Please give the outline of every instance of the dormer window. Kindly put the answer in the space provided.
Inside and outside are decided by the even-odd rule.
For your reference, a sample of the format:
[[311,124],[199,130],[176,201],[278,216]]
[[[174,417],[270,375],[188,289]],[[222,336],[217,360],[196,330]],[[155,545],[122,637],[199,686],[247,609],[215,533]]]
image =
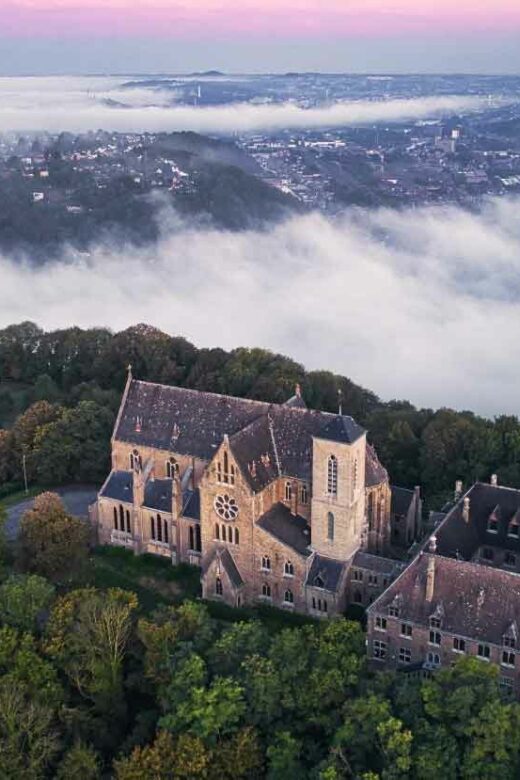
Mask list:
[[439,617],[431,617],[430,620],[430,627],[433,628],[440,628],[441,626],[441,621]]
[[327,472],[327,491],[328,495],[333,496],[337,496],[338,480],[338,463],[337,459],[335,455],[331,455],[328,459]]
[[516,649],[518,642],[518,630],[517,625],[515,620],[510,625],[506,631],[503,636],[503,647],[510,649]]
[[508,529],[508,536],[516,539],[520,538],[520,522],[519,518],[518,513],[515,513],[509,524]]
[[171,457],[166,463],[166,473],[168,478],[174,479],[178,475],[179,471],[179,466],[175,458]]
[[499,529],[500,508],[497,506],[490,515],[488,519],[487,527],[487,531],[491,533],[498,533]]

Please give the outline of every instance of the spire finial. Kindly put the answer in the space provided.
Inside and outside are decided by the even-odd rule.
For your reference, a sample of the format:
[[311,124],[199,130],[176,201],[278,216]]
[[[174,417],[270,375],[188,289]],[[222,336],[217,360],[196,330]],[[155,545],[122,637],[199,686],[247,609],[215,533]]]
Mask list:
[[130,362],[127,367],[128,378],[131,379],[132,377],[132,365]]
[[342,390],[338,389],[337,393],[338,397],[338,412],[341,417],[343,413],[342,408]]
[[300,398],[301,396],[301,387],[300,383],[296,383],[295,388],[295,395]]

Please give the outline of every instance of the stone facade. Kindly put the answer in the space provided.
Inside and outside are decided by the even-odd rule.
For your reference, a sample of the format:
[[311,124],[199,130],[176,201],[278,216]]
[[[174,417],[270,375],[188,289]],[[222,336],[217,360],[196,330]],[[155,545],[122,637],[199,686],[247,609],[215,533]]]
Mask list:
[[376,668],[387,667],[404,671],[419,669],[432,673],[439,667],[448,667],[465,654],[499,666],[501,687],[510,694],[520,696],[520,578],[517,571],[520,558],[520,491],[498,486],[495,478],[490,485],[477,483],[465,495],[459,495],[424,548],[368,609],[368,653],[371,664]]
[[[200,566],[203,596],[235,605],[263,603],[324,617],[344,611],[351,592],[349,572],[359,551],[382,554],[387,550],[390,537],[391,492],[387,475],[366,439],[366,432],[349,417],[307,410],[299,391],[284,405],[269,404],[135,381],[130,373],[112,439],[112,470],[100,492],[95,512],[100,542],[171,558],[173,563],[184,561]],[[371,565],[380,572],[383,559],[369,554],[363,564],[367,573]],[[386,567],[385,581],[392,579],[397,571],[391,561]]]

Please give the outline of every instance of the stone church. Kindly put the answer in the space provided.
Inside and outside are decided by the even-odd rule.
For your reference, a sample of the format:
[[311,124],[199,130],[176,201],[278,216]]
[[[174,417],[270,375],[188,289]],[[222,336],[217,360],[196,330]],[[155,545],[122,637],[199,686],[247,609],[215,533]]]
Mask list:
[[[283,406],[133,380],[130,369],[112,440],[112,470],[101,489],[93,513],[100,543],[125,546],[137,553],[145,552],[200,566],[203,598],[221,600],[232,606],[262,603],[326,618],[343,611],[350,601],[365,606],[373,601],[401,571],[403,565],[385,556],[391,541],[392,492],[387,474],[366,438],[366,432],[349,416],[308,410],[299,388]],[[421,517],[419,492],[410,491],[404,514],[415,519]]]

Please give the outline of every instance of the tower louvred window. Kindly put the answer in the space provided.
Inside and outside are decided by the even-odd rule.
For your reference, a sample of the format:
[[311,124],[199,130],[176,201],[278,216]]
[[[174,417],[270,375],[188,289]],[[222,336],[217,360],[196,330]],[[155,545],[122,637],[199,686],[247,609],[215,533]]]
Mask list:
[[338,463],[337,459],[335,455],[331,455],[328,459],[327,472],[327,491],[329,495],[337,495],[338,477]]

